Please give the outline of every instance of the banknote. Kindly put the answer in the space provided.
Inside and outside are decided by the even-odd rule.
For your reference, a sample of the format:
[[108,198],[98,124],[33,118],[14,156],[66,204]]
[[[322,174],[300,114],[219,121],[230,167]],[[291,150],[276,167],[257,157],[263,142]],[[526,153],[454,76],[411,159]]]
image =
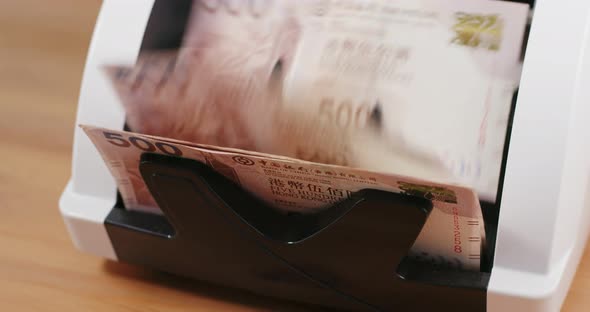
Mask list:
[[476,189],[480,198],[494,202],[497,191],[512,95],[518,84],[519,58],[528,11],[527,5],[499,1],[477,0],[379,0],[357,1],[315,0],[293,1],[194,1],[181,48],[169,51],[142,51],[134,67],[108,64],[107,71],[125,109],[128,127],[135,132],[217,146],[255,151],[310,161],[413,176],[421,179],[459,183]]
[[302,106],[325,117],[324,121],[334,123],[342,127],[359,129],[366,126],[371,112],[377,107],[382,117],[379,130],[386,143],[401,139],[414,149],[422,151],[440,160],[452,174],[453,180],[476,188],[481,198],[493,201],[496,195],[508,118],[513,94],[518,86],[520,53],[529,9],[527,5],[495,1],[449,0],[394,0],[390,1],[301,1],[297,7],[300,24],[298,47],[292,58],[292,65],[283,82],[283,106]]
[[148,152],[193,159],[209,166],[255,196],[282,211],[312,213],[345,199],[356,191],[369,188],[424,197],[432,200],[434,208],[412,249],[411,256],[456,269],[478,270],[484,237],[482,216],[477,196],[471,189],[448,184],[440,184],[405,176],[386,174],[340,166],[315,163],[292,158],[233,149],[211,148],[203,145],[129,132],[82,125],[83,129],[102,156],[116,182],[126,207],[138,209],[154,213],[160,213],[158,206],[147,187],[139,172],[139,162],[142,154]]
[[[254,84],[245,87],[237,77],[225,77],[222,83],[208,75],[187,77],[187,67],[180,63],[179,58],[182,51],[157,51],[141,55],[133,68],[110,66],[105,69],[115,83],[113,85],[120,97],[125,108],[129,128],[135,132],[209,145],[246,150],[322,163],[340,165],[413,176],[425,179],[447,182],[453,179],[451,173],[440,161],[402,141],[386,138],[377,131],[381,117],[379,111],[371,112],[373,116],[364,129],[344,129],[333,123],[324,121],[324,116],[302,106],[296,107],[284,106],[280,86],[259,88]],[[193,93],[197,88],[201,92]]]

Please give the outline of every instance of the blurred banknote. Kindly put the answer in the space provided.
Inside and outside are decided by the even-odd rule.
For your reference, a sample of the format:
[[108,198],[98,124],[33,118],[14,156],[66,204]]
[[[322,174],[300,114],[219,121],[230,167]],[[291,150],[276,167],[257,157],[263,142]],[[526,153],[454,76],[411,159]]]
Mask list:
[[[368,0],[364,1],[310,0],[241,1],[204,0],[194,1],[182,43],[178,49],[141,51],[134,65],[103,64],[121,101],[131,133],[83,126],[112,171],[127,208],[158,212],[158,207],[138,172],[139,155],[146,151],[192,158],[207,164],[254,194],[281,209],[310,212],[346,197],[350,193],[368,187],[423,196],[433,200],[435,208],[413,249],[413,255],[464,268],[477,269],[484,235],[479,198],[495,201],[511,100],[519,79],[519,59],[529,6],[502,1],[476,0]],[[236,159],[249,159],[253,165],[240,164]]]
[[139,164],[142,153],[148,152],[193,159],[206,164],[244,189],[276,208],[286,212],[312,213],[348,198],[352,193],[368,188],[420,196],[432,200],[434,208],[412,249],[411,255],[424,261],[430,261],[435,264],[458,269],[479,270],[483,222],[476,194],[469,188],[434,183],[414,178],[355,169],[347,167],[314,163],[286,157],[273,156],[232,149],[213,148],[203,145],[122,131],[118,131],[82,125],[83,129],[97,148],[115,179],[126,206],[159,214],[158,206],[148,189],[139,171]]
[[510,105],[518,81],[519,58],[529,6],[509,2],[482,0],[392,0],[346,1],[324,0],[282,1],[194,1],[181,48],[171,51],[142,51],[134,67],[108,64],[107,71],[126,111],[128,127],[135,132],[218,146],[256,151],[322,163],[340,165],[411,176],[432,181],[461,183],[475,189],[481,198],[494,202],[497,190]]

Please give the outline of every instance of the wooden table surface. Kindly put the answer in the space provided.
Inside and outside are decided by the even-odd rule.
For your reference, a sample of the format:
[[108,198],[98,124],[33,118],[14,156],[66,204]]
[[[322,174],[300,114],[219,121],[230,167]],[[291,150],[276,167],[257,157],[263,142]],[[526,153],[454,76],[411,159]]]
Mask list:
[[[73,247],[58,211],[58,199],[70,175],[71,150],[78,92],[86,53],[100,4],[99,0],[0,0],[0,287],[0,311],[262,311],[306,311],[305,307],[254,296],[239,291],[224,289],[133,266],[112,262],[79,252]],[[590,248],[587,249],[562,311],[588,311],[590,304]]]

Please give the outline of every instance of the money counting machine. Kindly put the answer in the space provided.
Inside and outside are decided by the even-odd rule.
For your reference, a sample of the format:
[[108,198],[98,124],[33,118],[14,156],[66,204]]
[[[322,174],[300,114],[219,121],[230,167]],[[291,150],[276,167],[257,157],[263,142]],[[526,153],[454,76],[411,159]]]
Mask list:
[[[495,204],[483,203],[488,245],[480,272],[454,271],[408,260],[405,256],[429,214],[431,203],[427,200],[373,190],[359,192],[346,202],[315,215],[280,215],[203,165],[192,161],[149,154],[143,155],[140,171],[163,211],[163,215],[126,210],[119,199],[116,184],[95,148],[79,127],[75,131],[72,174],[58,205],[76,248],[109,259],[141,265],[215,284],[242,289],[261,295],[308,303],[324,307],[354,310],[411,311],[441,310],[490,311],[557,311],[562,305],[586,244],[590,222],[590,124],[587,120],[590,111],[590,0],[538,0],[534,7],[526,47],[519,93],[515,94],[507,140],[499,195]],[[100,74],[99,64],[117,61],[133,64],[142,45],[150,42],[143,37],[154,3],[148,0],[136,1],[104,0],[89,52],[81,90],[76,124],[88,124],[123,130],[125,118],[105,77]]]

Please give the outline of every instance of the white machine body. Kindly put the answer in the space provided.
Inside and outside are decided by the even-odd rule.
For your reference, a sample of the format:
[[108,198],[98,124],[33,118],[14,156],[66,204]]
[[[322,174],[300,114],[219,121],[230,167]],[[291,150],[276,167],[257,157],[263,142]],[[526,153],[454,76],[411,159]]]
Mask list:
[[[526,52],[507,161],[494,261],[487,297],[487,310],[495,312],[508,311],[558,311],[566,296],[587,241],[590,221],[590,0],[537,0]],[[98,65],[110,63],[133,65],[137,58],[154,0],[104,0],[98,19],[89,51],[80,94],[74,141],[72,176],[60,200],[60,210],[75,246],[83,251],[107,258],[118,260],[105,228],[104,221],[116,202],[116,184],[92,143],[77,125],[88,124],[123,130],[125,115],[114,90]]]

